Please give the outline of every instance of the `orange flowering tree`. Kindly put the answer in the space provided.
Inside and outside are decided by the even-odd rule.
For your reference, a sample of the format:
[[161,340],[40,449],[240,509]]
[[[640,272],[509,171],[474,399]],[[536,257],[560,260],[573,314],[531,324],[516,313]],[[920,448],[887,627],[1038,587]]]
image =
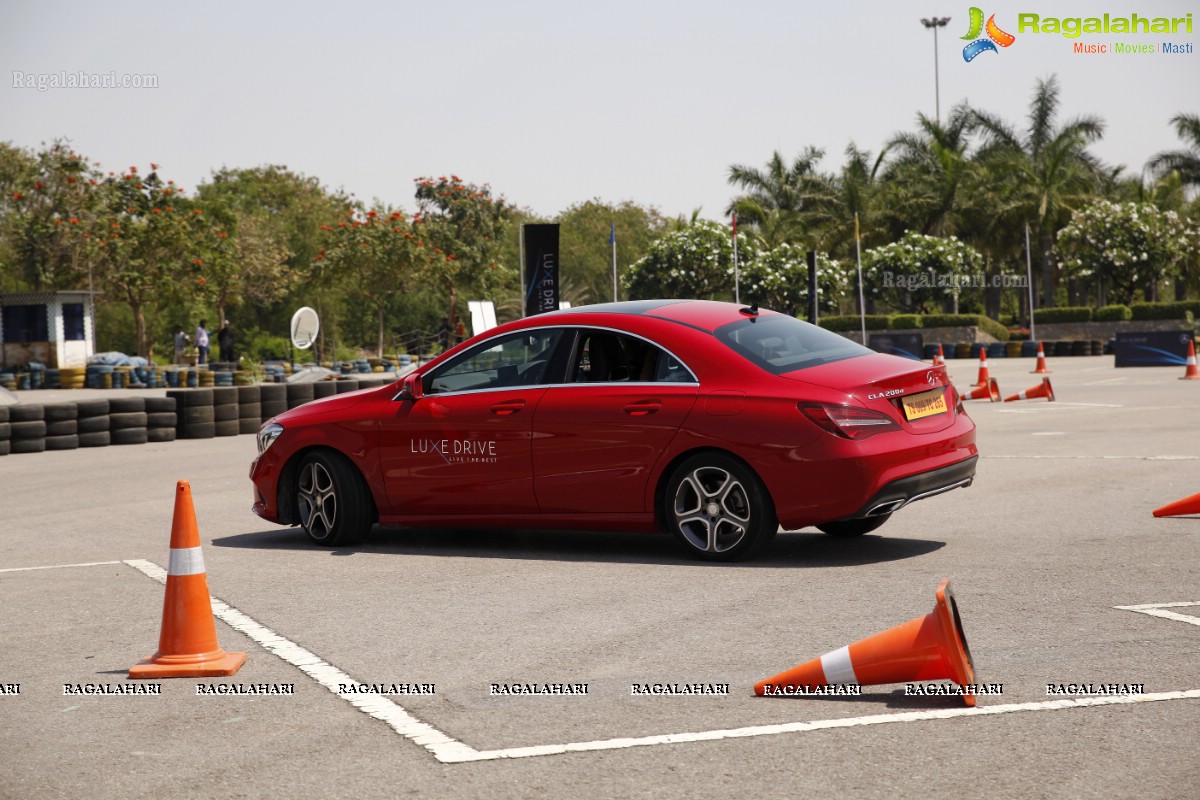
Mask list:
[[216,307],[216,328],[226,319],[229,306],[247,303],[262,307],[280,300],[296,285],[300,276],[288,267],[289,250],[273,234],[262,215],[233,210],[219,198],[197,200],[197,207],[204,213],[194,216],[194,243],[202,268],[203,283],[196,288]]
[[102,281],[109,294],[119,297],[129,306],[135,321],[137,354],[147,357],[152,353],[146,330],[154,328],[157,315],[168,302],[193,300],[207,296],[207,281],[202,248],[197,241],[197,233],[203,230],[203,210],[184,196],[184,190],[158,176],[157,165],[151,164],[151,172],[143,177],[134,166],[122,174],[109,173],[100,185],[105,201],[105,212],[99,216],[90,234],[100,258]]
[[337,281],[348,290],[351,296],[374,309],[378,322],[378,354],[383,355],[385,339],[385,314],[389,303],[426,273],[433,262],[452,257],[424,238],[424,225],[419,216],[409,218],[399,210],[384,206],[377,206],[367,211],[348,209],[344,218],[333,224],[320,226],[326,234],[326,244],[314,257],[314,270],[319,278]]
[[98,174],[95,166],[62,141],[56,141],[35,154],[6,144],[0,146],[0,217],[3,227],[2,232],[17,279],[33,290],[75,288],[84,285],[93,263],[94,251],[88,247],[87,232],[99,211]]
[[509,227],[513,209],[503,196],[493,196],[490,186],[467,183],[456,175],[416,179],[416,199],[420,210],[417,216],[428,232],[426,238],[437,249],[426,265],[426,278],[444,291],[448,305],[447,318],[452,329],[458,322],[457,300],[459,292],[470,292],[485,298],[515,278],[514,270],[502,266],[500,259],[504,237]]

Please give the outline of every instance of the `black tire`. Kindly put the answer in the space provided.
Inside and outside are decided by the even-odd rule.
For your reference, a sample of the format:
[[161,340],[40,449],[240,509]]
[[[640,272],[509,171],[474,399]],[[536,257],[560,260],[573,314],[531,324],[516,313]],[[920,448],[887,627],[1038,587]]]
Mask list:
[[27,453],[44,452],[46,448],[46,441],[44,437],[39,438],[11,440],[11,453]]
[[262,407],[260,402],[239,404],[239,419],[253,419],[257,424],[261,422],[262,416]]
[[210,439],[215,437],[215,423],[211,422],[198,422],[185,425],[180,438],[191,439]]
[[41,439],[45,437],[46,433],[46,423],[39,419],[31,421],[15,421],[10,424],[10,439],[15,442],[19,441]]
[[216,406],[232,404],[236,406],[238,402],[238,391],[236,387],[231,386],[225,387],[213,387],[213,404]]
[[149,413],[164,413],[169,412],[174,413],[178,406],[176,398],[172,397],[152,397],[145,397],[145,410]]
[[76,435],[60,435],[56,436],[47,436],[45,439],[45,449],[50,451],[59,450],[71,450],[79,448],[79,437]]
[[672,474],[663,497],[662,519],[666,530],[676,537],[693,556],[710,561],[732,561],[746,558],[772,538],[779,527],[773,504],[757,475],[740,461],[724,453],[698,453],[684,460]]
[[235,387],[237,391],[237,398],[240,406],[244,406],[248,404],[255,404],[261,402],[261,393],[259,385],[253,385],[249,386],[243,386]]
[[44,406],[40,404],[26,404],[19,403],[9,406],[9,417],[10,421],[16,423],[20,422],[39,421],[44,420]]
[[134,396],[123,396],[109,398],[110,414],[119,414],[140,413],[145,412],[145,398]]
[[239,420],[235,418],[227,420],[218,420],[213,423],[215,436],[221,437],[238,435],[239,431]]
[[78,409],[74,403],[59,403],[45,406],[44,411],[44,418],[48,423],[55,422],[73,420],[77,419],[78,413]]
[[108,430],[80,433],[78,437],[80,447],[97,447],[108,446],[111,442],[111,435]]
[[262,424],[258,417],[252,418],[242,418],[238,420],[238,430],[239,434],[249,434],[253,435],[257,433]]
[[358,380],[343,380],[336,382],[336,393],[341,394],[356,391],[361,387]]
[[176,440],[177,436],[177,432],[175,426],[167,427],[149,428],[147,431],[147,442],[171,442]]
[[313,384],[314,395],[314,399],[320,399],[331,396],[337,393],[337,387],[335,381],[321,381]]
[[0,441],[8,441],[11,437],[11,423],[4,421],[0,421]]
[[77,433],[83,434],[109,431],[110,420],[109,416],[106,412],[105,414],[94,416],[82,417],[77,420]]
[[312,401],[314,399],[313,388],[313,384],[309,383],[300,383],[298,384],[287,384],[287,405],[289,410]]
[[286,401],[265,401],[261,404],[262,410],[261,421],[264,422],[287,411],[287,406]]
[[370,495],[358,470],[341,455],[327,451],[318,451],[307,456],[301,463],[296,475],[298,519],[306,532],[315,543],[325,546],[339,546],[357,542],[370,530],[373,515]]
[[265,404],[269,402],[276,402],[286,405],[287,397],[287,386],[284,384],[263,384],[259,386],[260,392],[260,402]]
[[147,413],[147,428],[160,428],[169,427],[173,429],[177,426],[177,414],[173,411],[156,411]]
[[145,427],[135,428],[116,429],[111,432],[111,444],[116,445],[145,444],[148,440],[148,433]]
[[109,418],[110,422],[109,429],[114,432],[126,429],[146,429],[149,416],[144,412],[126,412],[110,413]]
[[11,451],[11,443],[8,439],[0,440],[0,456],[8,455]]
[[185,407],[182,419],[185,426],[190,426],[194,424],[199,424],[212,423],[215,418],[213,405],[203,406]]
[[180,389],[168,390],[167,396],[175,399],[177,403],[177,410],[184,408],[209,406],[213,405],[212,388],[192,388],[190,389]]
[[105,416],[109,413],[110,408],[108,399],[93,399],[91,400],[81,400],[75,402],[78,418]]
[[214,412],[214,421],[218,422],[231,420],[236,421],[239,417],[239,406],[235,403],[225,403],[223,404],[217,404],[213,406]]
[[9,406],[5,405],[0,405],[0,423],[6,423],[10,421]]
[[67,419],[51,422],[47,422],[46,429],[46,436],[51,437],[69,435],[74,435],[78,433],[78,421],[75,419]]
[[829,535],[837,537],[858,537],[875,530],[883,525],[890,518],[890,514],[879,515],[879,516],[857,519],[827,522],[816,526],[819,530]]

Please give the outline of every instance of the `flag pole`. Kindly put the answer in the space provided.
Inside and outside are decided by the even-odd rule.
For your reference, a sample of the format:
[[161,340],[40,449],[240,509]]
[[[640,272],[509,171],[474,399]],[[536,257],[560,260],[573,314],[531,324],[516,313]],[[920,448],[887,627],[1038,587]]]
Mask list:
[[736,211],[732,211],[732,235],[733,257],[735,280],[735,303],[740,303],[740,278],[738,262],[737,233],[737,218]]
[[858,212],[856,211],[854,216],[858,279],[859,301],[862,338],[862,344],[866,347],[867,341],[865,319],[865,306],[863,276],[862,271],[861,244]]
[[1029,224],[1025,223],[1025,238],[1027,258],[1027,271],[1028,293],[1030,332],[1030,341],[1037,341],[1035,332],[1034,313],[1034,302],[1031,259],[1030,238]]
[[611,221],[610,236],[610,243],[612,251],[613,292],[613,302],[618,302],[618,282],[617,259],[617,254],[615,234],[615,220]]

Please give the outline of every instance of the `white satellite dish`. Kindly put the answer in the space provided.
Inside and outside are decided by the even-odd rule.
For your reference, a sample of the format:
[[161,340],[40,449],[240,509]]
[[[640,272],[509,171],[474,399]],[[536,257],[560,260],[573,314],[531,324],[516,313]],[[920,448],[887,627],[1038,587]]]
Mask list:
[[290,327],[292,344],[297,348],[303,350],[309,349],[315,343],[319,328],[319,320],[317,312],[310,307],[302,307],[293,314]]

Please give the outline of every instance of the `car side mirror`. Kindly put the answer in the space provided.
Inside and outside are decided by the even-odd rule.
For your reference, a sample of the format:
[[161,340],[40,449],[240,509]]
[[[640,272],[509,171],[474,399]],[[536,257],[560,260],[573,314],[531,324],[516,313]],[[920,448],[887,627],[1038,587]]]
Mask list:
[[400,401],[412,401],[414,402],[423,396],[423,384],[420,375],[415,374],[411,374],[403,380],[401,389],[393,399]]

